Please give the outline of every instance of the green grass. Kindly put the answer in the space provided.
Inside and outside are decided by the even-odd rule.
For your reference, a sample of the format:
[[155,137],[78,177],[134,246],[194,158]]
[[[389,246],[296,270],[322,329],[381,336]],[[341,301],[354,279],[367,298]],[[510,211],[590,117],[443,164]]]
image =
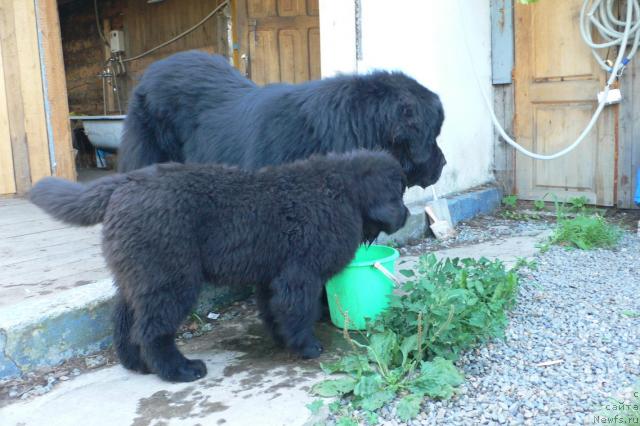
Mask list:
[[502,203],[506,208],[510,209],[514,209],[517,205],[518,198],[517,195],[510,195],[503,197],[502,202]]
[[557,228],[551,238],[551,243],[568,247],[589,250],[596,248],[611,248],[617,244],[621,235],[621,230],[617,227],[608,223],[604,218],[598,215],[585,215],[581,214],[572,219],[567,219],[559,216]]

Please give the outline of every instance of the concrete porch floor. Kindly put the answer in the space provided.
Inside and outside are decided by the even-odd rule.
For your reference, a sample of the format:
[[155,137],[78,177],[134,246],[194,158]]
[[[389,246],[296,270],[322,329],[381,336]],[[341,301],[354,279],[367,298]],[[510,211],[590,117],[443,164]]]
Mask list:
[[[0,425],[35,425],[64,426],[89,424],[97,426],[128,425],[261,425],[268,426],[301,425],[312,415],[305,405],[316,399],[307,393],[313,384],[324,378],[317,360],[301,360],[276,347],[264,331],[257,317],[254,305],[244,303],[238,316],[230,320],[217,322],[213,331],[201,337],[179,342],[181,349],[188,357],[204,359],[209,373],[204,379],[190,383],[173,384],[161,381],[154,375],[142,375],[130,372],[118,365],[83,375],[62,384],[46,395],[30,400],[13,404],[0,409]],[[327,349],[320,359],[326,362],[346,349],[340,330],[325,323],[317,325],[317,334]]]

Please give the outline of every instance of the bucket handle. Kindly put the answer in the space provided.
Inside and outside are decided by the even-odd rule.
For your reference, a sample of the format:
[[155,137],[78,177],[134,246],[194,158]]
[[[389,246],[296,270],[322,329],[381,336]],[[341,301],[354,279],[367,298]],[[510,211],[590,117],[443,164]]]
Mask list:
[[379,262],[376,262],[372,265],[388,278],[394,282],[396,286],[400,286],[401,284],[398,278],[394,275],[386,268]]

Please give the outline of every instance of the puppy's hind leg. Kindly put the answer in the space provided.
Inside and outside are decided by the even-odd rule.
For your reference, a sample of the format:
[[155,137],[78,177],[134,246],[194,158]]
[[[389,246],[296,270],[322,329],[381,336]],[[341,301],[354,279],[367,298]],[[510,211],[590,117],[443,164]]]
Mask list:
[[270,306],[272,294],[271,290],[268,285],[262,284],[258,284],[256,288],[256,301],[259,311],[261,319],[265,327],[272,337],[277,346],[283,347],[285,344],[283,337],[279,333],[278,327],[275,316],[272,311]]
[[318,308],[323,283],[316,275],[301,267],[289,267],[271,283],[272,296],[270,306],[276,321],[278,332],[284,339],[286,346],[291,350],[299,354],[304,358],[316,358],[322,353],[323,347],[313,333],[313,327],[318,315]]
[[133,322],[133,312],[126,302],[123,295],[118,291],[112,317],[114,329],[113,337],[115,350],[121,363],[125,368],[147,374],[150,372],[148,367],[142,359],[140,351],[141,349],[139,345],[132,342],[130,333]]
[[175,344],[175,334],[181,323],[193,307],[196,302],[203,280],[193,280],[193,277],[181,277],[174,282],[162,282],[156,281],[153,286],[154,290],[137,299],[135,305],[133,334],[134,340],[140,344],[142,357],[151,371],[155,373],[164,380],[174,382],[187,382],[196,380],[205,376],[207,372],[204,362],[200,360],[189,360],[179,351]]

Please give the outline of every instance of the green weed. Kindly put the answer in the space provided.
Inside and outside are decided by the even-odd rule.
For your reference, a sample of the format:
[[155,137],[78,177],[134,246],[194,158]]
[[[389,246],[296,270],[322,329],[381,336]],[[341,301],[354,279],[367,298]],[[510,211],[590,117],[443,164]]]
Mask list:
[[517,195],[510,195],[503,197],[502,202],[502,203],[506,208],[513,209],[516,207],[518,199]]
[[535,200],[534,202],[534,206],[535,210],[540,211],[544,210],[545,206],[545,201],[541,199],[542,200]]
[[[507,321],[506,312],[514,303],[519,279],[514,268],[507,271],[501,261],[465,259],[449,259],[438,261],[433,254],[421,257],[415,277],[403,285],[402,295],[392,295],[388,311],[368,325],[368,331],[352,336],[345,327],[343,333],[352,348],[349,354],[335,362],[321,365],[327,374],[340,373],[340,378],[326,380],[315,385],[312,390],[314,394],[325,397],[340,396],[349,398],[351,410],[342,406],[337,416],[353,421],[353,409],[357,408],[364,417],[360,420],[368,423],[371,414],[400,395],[396,408],[397,415],[405,422],[419,414],[421,401],[426,397],[445,399],[450,398],[464,379],[453,363],[462,352],[488,339],[503,336]],[[349,316],[345,314],[345,323],[349,322]]]
[[604,218],[599,215],[585,215],[581,214],[572,219],[567,219],[559,215],[557,227],[550,239],[551,243],[567,247],[588,250],[595,248],[609,248],[616,245],[621,235],[621,230],[617,227],[608,223]]

